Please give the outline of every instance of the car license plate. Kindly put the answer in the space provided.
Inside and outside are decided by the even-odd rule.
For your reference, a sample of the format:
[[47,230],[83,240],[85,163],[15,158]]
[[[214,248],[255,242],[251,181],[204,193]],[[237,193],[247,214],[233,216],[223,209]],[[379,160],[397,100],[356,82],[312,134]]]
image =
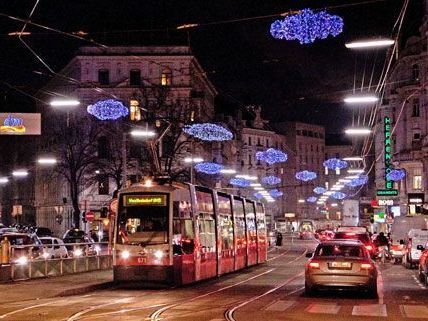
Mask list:
[[331,262],[329,265],[330,268],[345,269],[350,269],[352,265],[351,264],[350,262]]

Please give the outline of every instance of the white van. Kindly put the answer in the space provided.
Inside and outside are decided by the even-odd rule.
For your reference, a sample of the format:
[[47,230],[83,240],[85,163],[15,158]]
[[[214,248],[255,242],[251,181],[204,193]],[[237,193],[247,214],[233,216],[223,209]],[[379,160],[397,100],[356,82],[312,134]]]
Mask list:
[[408,234],[408,238],[405,242],[406,246],[405,245],[404,258],[403,256],[405,267],[407,268],[411,268],[417,264],[418,264],[422,251],[426,246],[428,242],[428,229],[411,229]]
[[411,229],[427,229],[428,225],[427,220],[424,216],[399,216],[395,217],[391,228],[391,239],[392,243],[391,250],[391,254],[395,261],[396,262],[401,262],[405,253],[405,248],[404,244],[408,241],[409,233]]

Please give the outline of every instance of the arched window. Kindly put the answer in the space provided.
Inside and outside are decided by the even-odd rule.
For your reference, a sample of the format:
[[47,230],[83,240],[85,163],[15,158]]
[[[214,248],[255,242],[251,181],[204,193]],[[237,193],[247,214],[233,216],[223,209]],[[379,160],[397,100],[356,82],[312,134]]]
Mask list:
[[420,103],[418,98],[416,98],[413,100],[412,107],[412,117],[420,117]]
[[161,85],[164,86],[170,86],[172,83],[172,73],[170,69],[169,68],[165,68],[162,72],[161,77]]
[[419,80],[420,72],[420,70],[419,65],[415,64],[413,65],[412,66],[412,80],[416,81]]

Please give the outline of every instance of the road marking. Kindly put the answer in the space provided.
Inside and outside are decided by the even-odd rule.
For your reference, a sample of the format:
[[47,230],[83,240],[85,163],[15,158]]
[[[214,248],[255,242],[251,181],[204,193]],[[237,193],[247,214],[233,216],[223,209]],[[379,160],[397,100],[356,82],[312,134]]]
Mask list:
[[357,316],[376,316],[387,317],[387,313],[385,304],[374,304],[370,305],[364,305],[354,306],[352,311],[352,315]]
[[129,303],[132,299],[130,296],[129,298],[125,298],[116,300],[113,301],[115,302],[111,302],[104,304],[98,305],[89,307],[81,311],[74,314],[68,318],[67,317],[67,321],[74,321],[80,319],[83,315],[95,310],[108,306],[123,303]]
[[400,309],[403,315],[409,318],[428,318],[428,309],[426,306],[420,305],[400,305]]
[[382,274],[379,270],[378,272],[377,282],[378,286],[377,288],[378,296],[378,303],[379,305],[383,305],[384,303],[384,284]]
[[419,287],[423,289],[426,289],[425,285],[422,284],[418,278],[414,275],[413,274],[413,278]]
[[341,307],[339,306],[335,303],[331,304],[325,303],[317,303],[309,305],[306,309],[306,311],[310,313],[329,314],[337,314],[339,311]]
[[25,311],[39,307],[40,307],[52,304],[54,302],[51,302],[53,301],[41,304],[39,304],[35,305],[20,309],[9,312],[2,315],[0,315],[0,319],[2,319],[8,316],[21,312]]
[[281,300],[277,300],[268,305],[268,306],[264,308],[264,310],[271,311],[284,311],[289,308],[296,303],[294,302],[296,301],[289,301]]

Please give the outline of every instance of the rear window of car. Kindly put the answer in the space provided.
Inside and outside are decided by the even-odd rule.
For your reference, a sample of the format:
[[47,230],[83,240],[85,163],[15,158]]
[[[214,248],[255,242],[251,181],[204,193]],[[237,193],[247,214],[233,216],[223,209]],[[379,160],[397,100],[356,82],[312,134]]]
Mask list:
[[50,239],[40,239],[43,244],[47,245],[51,245],[52,243]]
[[86,240],[82,237],[83,238],[67,238],[69,237],[65,238],[64,241],[63,239],[64,243],[84,243],[85,241]]
[[336,233],[334,237],[336,239],[350,239],[359,240],[363,243],[366,244],[370,242],[370,236],[364,233],[358,233],[342,232],[338,232],[340,233]]
[[86,234],[85,233],[84,231],[76,230],[78,231],[74,230],[70,230],[72,231],[68,231],[66,237],[69,238],[84,238],[82,237]]
[[364,250],[362,246],[346,245],[322,245],[317,248],[317,249],[315,253],[315,256],[326,257],[332,257],[330,256],[337,257],[353,257],[364,258],[365,254]]
[[10,241],[11,245],[29,245],[34,244],[29,236],[7,236],[8,240]]

